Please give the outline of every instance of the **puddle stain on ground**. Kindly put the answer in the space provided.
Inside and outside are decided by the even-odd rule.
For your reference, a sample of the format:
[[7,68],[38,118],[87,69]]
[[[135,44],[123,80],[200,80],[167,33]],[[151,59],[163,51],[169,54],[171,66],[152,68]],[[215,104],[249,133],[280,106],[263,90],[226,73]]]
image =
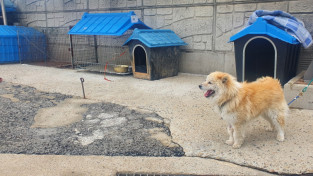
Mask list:
[[4,82],[0,84],[0,108],[4,112],[0,114],[0,153],[46,154],[75,155],[98,155],[121,156],[184,156],[183,148],[172,141],[171,133],[169,127],[169,121],[152,112],[133,109],[115,104],[102,102],[97,102],[56,93],[50,93],[38,91],[34,88],[26,86],[16,85]]
[[86,100],[84,99],[71,98],[63,101],[52,107],[43,108],[39,110],[34,118],[34,124],[30,127],[35,128],[48,128],[59,127],[69,125],[75,122],[80,122],[83,118],[82,114],[87,111],[87,107],[82,107],[81,105],[90,101],[89,103],[94,103],[95,101]]

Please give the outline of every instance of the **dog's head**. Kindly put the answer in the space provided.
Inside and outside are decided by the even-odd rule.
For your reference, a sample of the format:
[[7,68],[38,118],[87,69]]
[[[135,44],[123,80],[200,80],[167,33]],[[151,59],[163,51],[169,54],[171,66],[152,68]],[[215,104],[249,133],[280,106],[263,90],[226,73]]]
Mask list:
[[204,95],[206,98],[219,99],[224,95],[229,96],[231,95],[229,94],[235,94],[237,93],[238,85],[240,84],[235,84],[239,82],[237,82],[234,77],[229,74],[221,72],[213,72],[207,76],[206,81],[199,85],[199,88],[206,91]]

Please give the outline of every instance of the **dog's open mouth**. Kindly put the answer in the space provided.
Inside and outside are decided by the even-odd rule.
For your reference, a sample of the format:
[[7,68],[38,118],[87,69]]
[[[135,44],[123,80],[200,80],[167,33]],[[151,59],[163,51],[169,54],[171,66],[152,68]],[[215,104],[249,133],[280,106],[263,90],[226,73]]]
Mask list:
[[203,95],[208,98],[208,97],[212,96],[215,92],[214,90],[209,90]]

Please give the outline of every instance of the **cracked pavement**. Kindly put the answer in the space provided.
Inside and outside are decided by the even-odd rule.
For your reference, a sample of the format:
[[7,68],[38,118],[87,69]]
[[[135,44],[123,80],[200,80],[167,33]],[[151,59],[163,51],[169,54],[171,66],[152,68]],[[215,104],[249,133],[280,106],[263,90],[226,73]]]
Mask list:
[[[38,173],[49,175],[51,167],[60,174],[79,173],[87,175],[101,175],[100,173],[107,175],[113,175],[119,172],[144,173],[188,174],[201,175],[213,174],[230,175],[266,175],[272,173],[290,174],[313,173],[313,127],[312,110],[292,109],[286,123],[286,140],[280,143],[275,140],[275,133],[266,131],[267,123],[261,119],[250,124],[247,133],[245,144],[239,149],[234,149],[223,143],[227,138],[226,123],[216,114],[212,110],[208,102],[203,96],[203,92],[198,89],[198,85],[205,79],[206,75],[197,75],[181,74],[177,76],[154,81],[136,79],[131,76],[121,76],[106,75],[113,81],[109,82],[103,80],[103,75],[69,70],[27,65],[13,64],[15,65],[0,65],[0,72],[4,82],[33,87],[42,92],[57,93],[74,97],[82,97],[82,92],[79,78],[84,77],[85,81],[85,93],[90,105],[101,106],[101,102],[117,104],[142,113],[153,113],[159,116],[155,121],[163,120],[166,130],[166,123],[164,119],[168,119],[171,140],[167,137],[169,133],[163,130],[164,134],[158,134],[159,130],[153,128],[147,131],[153,140],[157,138],[161,146],[180,146],[185,154],[183,157],[138,157],[116,156],[112,157],[105,155],[97,156],[39,155],[18,155],[2,154],[1,159],[5,166],[0,167],[1,173],[10,173],[7,168],[25,168],[24,163],[32,163],[30,167],[34,175]],[[126,125],[126,117],[121,115],[116,120],[109,120],[111,115],[98,113],[100,114],[87,113],[80,119],[81,124],[103,123],[108,127],[112,124]],[[74,135],[76,135],[76,143],[90,145],[100,138],[105,139],[105,132],[95,128],[88,132],[74,128]],[[74,107],[69,107],[74,113],[78,109],[74,102],[68,104]],[[40,162],[41,168],[33,167]],[[9,99],[15,100],[13,96],[7,95]],[[57,125],[51,122],[43,125]],[[70,120],[76,121],[78,119],[74,118]],[[164,139],[162,143],[160,139]]]

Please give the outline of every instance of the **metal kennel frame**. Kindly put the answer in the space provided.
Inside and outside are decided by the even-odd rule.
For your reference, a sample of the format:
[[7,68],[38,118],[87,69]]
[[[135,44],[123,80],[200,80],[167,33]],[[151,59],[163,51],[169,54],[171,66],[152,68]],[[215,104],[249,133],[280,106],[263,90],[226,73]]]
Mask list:
[[113,70],[116,65],[126,65],[131,66],[129,52],[127,46],[122,46],[123,44],[131,34],[132,31],[128,31],[121,36],[116,36],[94,35],[70,35],[70,43],[71,50],[72,64],[73,68],[77,69],[81,69],[89,71],[100,72],[123,74],[127,74],[129,73],[118,73]]

